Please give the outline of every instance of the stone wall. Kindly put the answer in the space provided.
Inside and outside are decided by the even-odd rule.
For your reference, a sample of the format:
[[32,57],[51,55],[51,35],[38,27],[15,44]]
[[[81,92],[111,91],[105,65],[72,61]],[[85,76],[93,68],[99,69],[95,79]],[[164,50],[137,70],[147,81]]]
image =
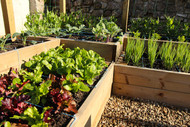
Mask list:
[[[130,18],[147,17],[158,17],[161,19],[165,19],[163,15],[171,16],[175,16],[179,19],[185,22],[190,22],[190,0],[130,0],[129,20]],[[83,13],[89,14],[90,15],[99,16],[103,15],[104,17],[108,17],[112,15],[114,15],[117,19],[118,17],[119,24],[121,23],[123,4],[124,0],[66,0],[67,4],[66,3],[67,8],[67,12],[75,11],[81,9],[82,9]],[[57,5],[55,6],[59,6],[59,0],[51,0],[52,4],[52,6]]]
[[130,18],[145,17],[159,17],[160,19],[164,19],[164,15],[171,16],[173,17],[174,16],[179,19],[185,22],[190,22],[190,0],[131,0],[130,3],[130,7],[129,16]]
[[104,16],[105,18],[107,17],[114,16],[118,19],[118,23],[121,24],[122,13],[122,9],[123,1],[125,0],[67,0],[67,5],[66,3],[67,8],[67,12],[75,11],[81,9],[82,9],[83,13],[95,16]]

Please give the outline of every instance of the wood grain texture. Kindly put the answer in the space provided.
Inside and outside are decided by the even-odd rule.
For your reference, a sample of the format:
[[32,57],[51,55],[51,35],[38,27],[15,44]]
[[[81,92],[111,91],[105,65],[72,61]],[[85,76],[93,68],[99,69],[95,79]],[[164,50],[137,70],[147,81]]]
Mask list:
[[60,6],[59,4],[60,8],[60,12],[66,14],[66,0],[60,0]]
[[1,4],[3,13],[3,16],[5,28],[5,33],[7,34],[11,33],[9,34],[12,34],[16,32],[15,23],[14,13],[13,9],[13,5],[12,0],[1,0]]
[[115,66],[114,73],[114,82],[117,83],[129,84],[132,85],[141,86],[160,89],[173,91],[186,93],[190,93],[190,74],[188,73],[183,73],[168,71],[163,70],[153,69],[138,67],[130,66],[126,65],[122,65],[116,64]]
[[113,94],[126,96],[137,97],[159,101],[164,102],[171,104],[183,106],[187,107],[190,102],[190,74],[188,73],[182,73],[169,71],[154,69],[145,68],[132,66],[117,64],[115,64],[114,71],[114,77]]
[[77,47],[86,49],[87,50],[92,50],[98,53],[101,57],[105,58],[106,61],[115,61],[120,54],[123,49],[123,44],[120,44],[120,42],[113,43],[111,42],[105,43],[101,42],[89,41],[82,41],[70,39],[61,39],[61,44],[62,44],[66,45],[63,47],[67,48],[71,48],[72,49]]
[[128,20],[129,10],[130,0],[124,0],[123,3],[123,8],[122,21],[122,27],[125,32],[127,32],[128,24]]
[[[58,39],[53,39],[55,40],[50,40],[46,42],[37,44],[35,45],[28,46],[26,47],[11,51],[8,51],[4,53],[0,53],[0,74],[3,74],[8,72],[10,68],[11,67],[20,69],[21,65],[24,61],[28,61],[33,56],[41,53],[41,52],[49,50],[50,48],[54,48],[60,45],[60,40]],[[42,38],[34,38],[36,39],[29,38],[32,40],[39,40]]]
[[152,100],[166,103],[178,106],[186,107],[190,108],[190,94],[177,92],[170,91],[158,89],[144,87],[131,85],[118,83],[114,83],[113,86],[113,94],[121,96],[137,97],[139,98],[148,99]]
[[[98,123],[100,119],[101,115],[110,96],[111,92],[112,85],[113,79],[113,75],[114,63],[112,63],[106,71],[103,76],[99,81],[96,86],[96,88],[94,88],[88,97],[82,105],[78,111],[78,113],[74,116],[76,116],[76,120],[72,125],[72,127],[85,127],[83,126],[95,127]],[[71,123],[67,126],[69,127]]]

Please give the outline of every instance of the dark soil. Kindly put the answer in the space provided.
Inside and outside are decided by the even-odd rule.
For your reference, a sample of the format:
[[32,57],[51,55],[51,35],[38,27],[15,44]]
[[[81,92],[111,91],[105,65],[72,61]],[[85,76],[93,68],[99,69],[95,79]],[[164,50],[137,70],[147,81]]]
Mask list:
[[[104,42],[106,43],[106,40],[98,39],[96,39],[94,35],[73,35],[71,36],[60,36],[57,38],[64,38],[78,40],[84,40],[91,41]],[[110,42],[116,42],[119,40],[114,38],[113,41]],[[54,35],[52,35],[52,37],[57,37]]]
[[[6,51],[1,51],[0,49],[0,53],[3,53],[4,52],[13,50],[18,49],[24,47],[34,45],[30,42],[32,42],[32,40],[28,41],[28,39],[25,46],[24,46],[21,40],[17,40],[13,42],[10,40],[8,42],[7,40],[5,47]],[[41,43],[39,41],[36,43]]]

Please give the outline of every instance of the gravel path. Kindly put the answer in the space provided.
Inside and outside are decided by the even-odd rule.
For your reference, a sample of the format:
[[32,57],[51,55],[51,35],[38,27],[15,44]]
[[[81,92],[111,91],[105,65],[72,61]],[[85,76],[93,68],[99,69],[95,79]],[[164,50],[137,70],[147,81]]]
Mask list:
[[136,127],[143,126],[154,126],[163,127],[167,126],[178,127],[190,127],[190,109],[170,106],[163,103],[160,103],[148,100],[144,100],[136,98],[132,98],[112,96],[109,100],[104,111],[104,112],[98,125],[98,127],[121,127],[132,126]]

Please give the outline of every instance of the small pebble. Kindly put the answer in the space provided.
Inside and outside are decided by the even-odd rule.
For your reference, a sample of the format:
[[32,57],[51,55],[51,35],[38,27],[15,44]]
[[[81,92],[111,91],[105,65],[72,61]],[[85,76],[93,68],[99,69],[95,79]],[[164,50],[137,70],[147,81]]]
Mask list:
[[166,103],[161,103],[148,100],[144,100],[139,98],[132,98],[120,96],[120,97],[113,95],[112,95],[107,104],[98,125],[98,127],[124,127],[129,126],[134,127],[161,126],[174,126],[189,127],[190,125],[190,109],[177,107],[165,104]]

